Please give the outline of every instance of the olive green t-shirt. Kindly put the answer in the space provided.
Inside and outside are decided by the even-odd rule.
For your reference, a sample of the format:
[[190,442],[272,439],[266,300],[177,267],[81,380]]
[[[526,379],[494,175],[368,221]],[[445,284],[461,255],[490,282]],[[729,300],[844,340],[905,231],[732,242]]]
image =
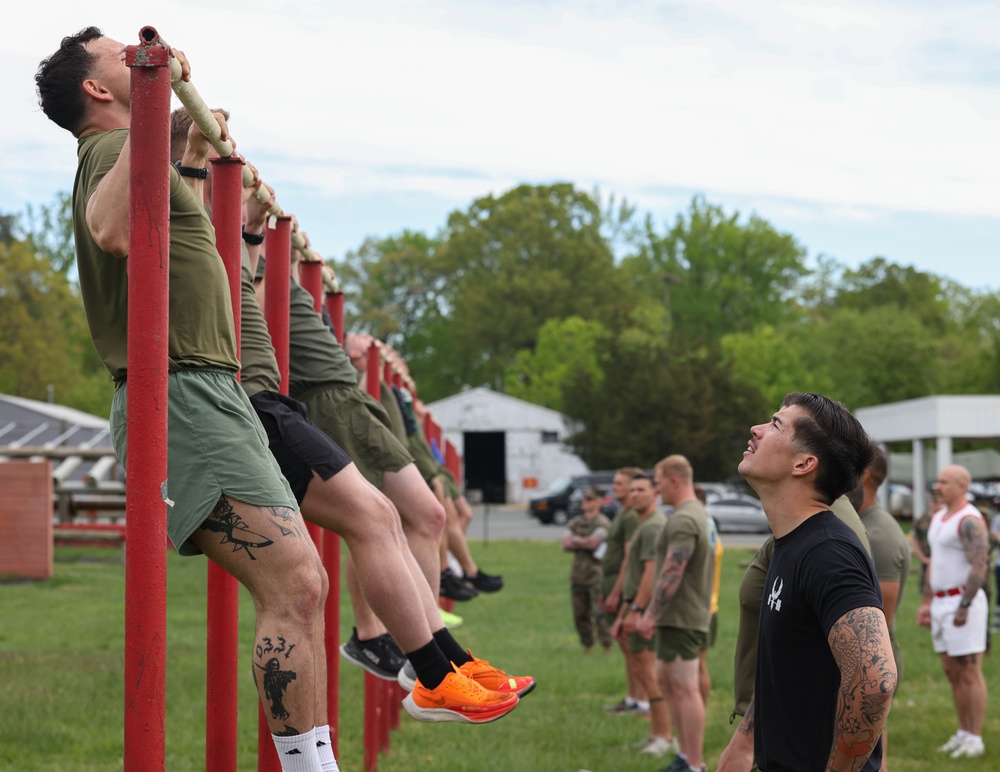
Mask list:
[[691,551],[682,579],[673,597],[665,607],[659,610],[655,617],[655,624],[660,627],[669,627],[704,632],[709,632],[714,576],[714,552],[711,548],[707,513],[704,506],[696,499],[683,502],[668,518],[666,524],[661,530],[656,543],[656,577],[660,573],[667,554],[680,550]]
[[[875,505],[860,513],[860,518],[866,530],[871,546],[871,553],[877,576],[880,582],[898,582],[897,610],[901,602],[911,564],[911,558],[909,542],[898,522],[882,507]],[[895,637],[895,613],[888,625],[890,640],[897,664],[897,681],[901,680],[903,654]]]
[[628,559],[623,582],[622,597],[624,601],[632,601],[635,597],[641,583],[645,562],[656,560],[656,542],[660,532],[666,522],[666,518],[662,512],[658,510],[640,522],[631,540]]
[[313,387],[331,384],[340,384],[356,387],[358,380],[358,372],[353,366],[334,334],[314,308],[312,295],[292,279],[290,286],[290,320],[289,369],[290,395],[297,398],[304,392]]
[[[189,367],[216,367],[229,370],[238,370],[231,296],[225,268],[215,245],[215,231],[198,197],[172,165],[169,170],[170,211],[168,368],[172,372]],[[87,204],[98,185],[116,163],[128,134],[128,128],[86,135],[78,140],[78,169],[74,184],[72,205],[79,281],[89,328],[97,353],[116,382],[124,381],[127,373],[128,281],[127,264],[134,258],[120,259],[101,250],[94,241],[86,222]],[[151,240],[160,234],[147,234]]]
[[405,424],[399,404],[391,387],[383,381],[380,381],[380,401],[389,416],[392,432],[400,441],[405,447],[408,443],[406,431]]
[[241,281],[241,314],[240,357],[242,364],[240,383],[249,397],[263,391],[279,392],[280,384],[280,373],[265,318],[254,293],[253,278],[250,271],[250,257],[244,245],[242,258]]
[[413,434],[408,436],[406,445],[414,459],[415,464],[423,479],[428,483],[439,474],[439,465],[433,454],[429,445],[419,429]]
[[638,513],[631,507],[626,507],[619,511],[611,523],[606,542],[606,550],[602,559],[603,582],[602,587],[602,594],[606,596],[611,590],[620,572],[624,557],[625,545],[630,542],[639,524]]

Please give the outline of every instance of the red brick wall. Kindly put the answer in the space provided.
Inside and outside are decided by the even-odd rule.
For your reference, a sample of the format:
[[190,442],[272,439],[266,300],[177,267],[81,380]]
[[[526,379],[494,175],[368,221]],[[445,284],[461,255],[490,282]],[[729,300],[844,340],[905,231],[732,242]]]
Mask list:
[[0,463],[0,576],[13,576],[40,579],[50,578],[53,573],[53,482],[51,462],[47,460],[38,462],[26,461],[12,461]]

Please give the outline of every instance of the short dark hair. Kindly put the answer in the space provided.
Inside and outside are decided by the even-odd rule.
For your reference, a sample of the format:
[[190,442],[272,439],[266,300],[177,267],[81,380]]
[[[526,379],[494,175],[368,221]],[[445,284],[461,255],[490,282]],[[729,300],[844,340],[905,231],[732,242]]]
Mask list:
[[869,472],[870,479],[874,483],[875,487],[881,486],[887,477],[888,473],[888,467],[886,454],[882,448],[876,445],[873,457],[867,468]]
[[[181,161],[187,143],[188,133],[193,120],[186,108],[182,106],[172,111],[170,115],[171,136],[170,153],[172,162]],[[222,113],[227,122],[230,117],[230,112],[222,108],[211,109],[211,113]]]
[[785,397],[781,407],[800,406],[806,414],[794,421],[793,445],[817,457],[819,463],[814,487],[821,499],[828,504],[855,488],[872,460],[876,446],[857,419],[841,404],[819,394],[792,392]]
[[652,486],[654,483],[653,476],[643,471],[633,476],[632,479],[633,482],[637,480],[643,480],[648,481]]
[[84,79],[90,75],[98,58],[83,45],[104,36],[99,28],[91,26],[61,40],[59,49],[40,63],[35,76],[36,89],[40,106],[48,118],[77,137],[84,119],[86,106],[81,86]]

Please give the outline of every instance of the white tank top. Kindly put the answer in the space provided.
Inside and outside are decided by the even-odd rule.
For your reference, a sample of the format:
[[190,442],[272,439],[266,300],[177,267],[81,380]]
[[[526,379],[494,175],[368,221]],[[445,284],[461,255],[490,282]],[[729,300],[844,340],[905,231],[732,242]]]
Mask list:
[[969,516],[981,518],[980,512],[969,503],[949,516],[945,507],[933,516],[928,533],[928,539],[931,549],[930,587],[934,591],[943,591],[964,586],[968,578],[971,565],[966,556],[964,545],[959,534],[961,523]]

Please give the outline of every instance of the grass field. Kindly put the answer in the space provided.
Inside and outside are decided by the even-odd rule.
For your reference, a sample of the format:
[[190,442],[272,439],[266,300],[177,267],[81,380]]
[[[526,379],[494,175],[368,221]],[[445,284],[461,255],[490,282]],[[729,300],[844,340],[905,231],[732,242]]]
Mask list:
[[[648,727],[644,718],[606,716],[601,705],[619,700],[624,690],[620,655],[584,654],[573,631],[568,594],[569,557],[554,543],[472,541],[473,550],[486,570],[503,574],[508,585],[497,595],[482,596],[455,609],[467,620],[455,633],[461,643],[512,672],[533,674],[540,685],[511,715],[489,726],[418,724],[404,715],[379,768],[388,772],[418,768],[478,772],[524,770],[609,772],[659,769],[666,761],[643,759],[623,747],[643,737]],[[124,568],[119,550],[107,548],[57,548],[55,578],[46,582],[0,582],[0,770],[100,771],[122,769]],[[906,676],[892,711],[890,757],[892,772],[939,769],[990,770],[1000,768],[1000,712],[991,709],[986,720],[986,758],[951,762],[934,751],[956,728],[950,690],[930,646],[929,632],[913,622],[918,601],[915,581],[907,588],[897,627],[905,654]],[[167,770],[204,769],[205,560],[171,555],[168,562]],[[732,657],[737,621],[736,592],[749,551],[730,549],[725,553],[718,643],[708,659],[713,681],[705,741],[706,756],[711,770],[731,733]],[[345,664],[342,668],[340,762],[342,770],[362,770],[362,670]],[[240,770],[256,770],[256,703],[248,670],[240,691]],[[244,593],[241,612],[241,635],[248,652],[252,635],[252,608]],[[986,684],[1000,691],[997,657],[986,657]],[[350,613],[345,602],[342,640],[350,630]]]

